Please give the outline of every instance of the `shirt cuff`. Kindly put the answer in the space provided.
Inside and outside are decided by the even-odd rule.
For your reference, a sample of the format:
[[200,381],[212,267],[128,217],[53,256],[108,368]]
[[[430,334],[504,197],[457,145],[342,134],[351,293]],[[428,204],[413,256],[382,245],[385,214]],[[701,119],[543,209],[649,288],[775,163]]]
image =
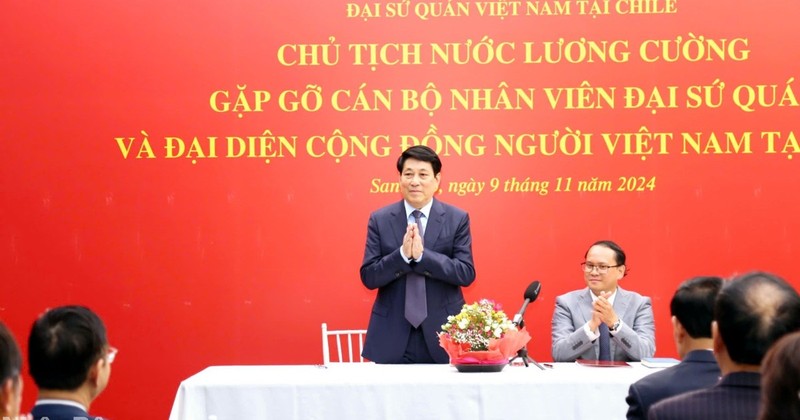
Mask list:
[[417,263],[421,261],[422,257],[422,255],[420,255],[420,257],[418,259],[414,260],[411,259],[406,257],[403,252],[401,246],[400,250],[400,254],[403,259],[405,262],[410,264],[411,261],[417,262]]
[[411,259],[406,257],[403,252],[402,247],[402,245],[400,249],[399,248],[400,254],[401,256],[406,263],[410,263],[411,261]]
[[590,341],[594,341],[599,338],[599,333],[594,333],[591,329],[589,325],[589,321],[584,325],[583,329]]

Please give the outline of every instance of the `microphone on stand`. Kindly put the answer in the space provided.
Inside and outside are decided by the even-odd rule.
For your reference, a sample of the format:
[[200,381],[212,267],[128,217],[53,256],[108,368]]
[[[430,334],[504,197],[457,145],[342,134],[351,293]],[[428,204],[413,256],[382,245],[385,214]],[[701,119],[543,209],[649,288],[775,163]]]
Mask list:
[[526,310],[528,304],[536,300],[541,290],[541,285],[538,280],[533,282],[529,285],[525,291],[524,296],[524,301],[522,306],[518,313],[514,317],[512,321],[514,324],[520,327],[524,326],[524,321],[523,317]]
[[[518,328],[524,327],[524,321],[523,317],[528,304],[536,300],[541,291],[541,284],[538,280],[531,283],[526,289],[524,295],[524,301],[522,306],[519,311],[514,317],[512,321]],[[528,356],[527,348],[524,346],[520,349],[519,349],[516,356],[509,360],[509,363],[513,362],[515,359],[520,358],[523,362],[525,367],[528,367],[528,363],[531,362],[542,370],[546,369],[537,362]]]

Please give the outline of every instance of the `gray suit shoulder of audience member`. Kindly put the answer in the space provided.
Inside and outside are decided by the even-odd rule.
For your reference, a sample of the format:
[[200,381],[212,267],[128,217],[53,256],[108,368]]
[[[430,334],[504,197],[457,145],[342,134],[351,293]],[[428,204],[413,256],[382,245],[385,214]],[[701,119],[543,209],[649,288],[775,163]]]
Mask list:
[[712,330],[714,353],[723,376],[719,383],[709,388],[694,391],[663,400],[652,406],[648,412],[648,418],[652,420],[733,419],[757,419],[760,407],[760,365],[770,346],[783,336],[800,328],[800,296],[787,282],[775,275],[763,272],[754,272],[737,277],[722,288],[715,302]]
[[631,385],[626,400],[629,406],[627,419],[646,419],[648,408],[657,402],[669,397],[714,385],[720,379],[720,370],[712,352],[712,338],[711,329],[715,299],[723,285],[723,280],[719,277],[696,277],[682,283],[673,295],[670,306],[673,337],[681,362],[677,365],[649,375]]
[[761,397],[761,408],[759,420],[800,420],[800,331],[782,337],[768,352],[764,359],[762,368]]
[[91,404],[107,386],[116,349],[109,345],[104,324],[98,316],[88,308],[80,306],[63,306],[46,311],[33,323],[28,342],[28,353],[30,373],[39,388],[37,401],[32,410],[33,419],[72,419],[77,418],[96,419],[88,414]]

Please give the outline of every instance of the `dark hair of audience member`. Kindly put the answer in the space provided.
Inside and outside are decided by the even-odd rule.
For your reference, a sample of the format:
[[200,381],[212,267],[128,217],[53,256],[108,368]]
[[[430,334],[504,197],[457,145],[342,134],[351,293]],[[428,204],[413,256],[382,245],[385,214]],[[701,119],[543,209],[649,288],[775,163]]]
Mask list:
[[39,388],[51,390],[75,390],[84,383],[91,366],[104,356],[107,346],[106,328],[100,318],[89,309],[81,306],[64,306],[47,311],[34,322],[29,338],[28,347],[28,356],[31,375]]
[[759,420],[800,420],[800,332],[796,332],[781,338],[768,352],[762,365],[761,408]]
[[0,384],[5,383],[8,379],[13,378],[15,382],[18,378],[21,371],[22,363],[22,358],[20,350],[13,336],[4,323],[0,322]]
[[682,283],[675,292],[670,303],[671,315],[676,317],[691,338],[712,338],[711,325],[713,320],[714,302],[724,283],[723,278],[711,276],[704,276],[690,279]]

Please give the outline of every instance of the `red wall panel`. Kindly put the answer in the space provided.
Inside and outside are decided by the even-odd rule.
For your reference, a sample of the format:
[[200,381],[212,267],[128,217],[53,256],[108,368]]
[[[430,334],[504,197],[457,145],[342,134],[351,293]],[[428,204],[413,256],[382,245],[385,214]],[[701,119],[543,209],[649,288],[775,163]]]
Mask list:
[[[180,381],[208,365],[320,363],[320,322],[339,329],[366,325],[374,294],[361,285],[358,275],[369,212],[399,198],[398,194],[371,192],[372,181],[396,182],[394,162],[408,136],[472,139],[440,149],[444,164],[441,199],[471,212],[477,280],[466,292],[468,301],[489,296],[516,312],[526,286],[535,278],[543,282],[543,295],[527,312],[532,357],[549,360],[551,317],[555,295],[583,286],[579,264],[588,245],[597,239],[614,239],[628,251],[630,274],[621,285],[654,298],[659,355],[674,356],[667,304],[680,281],[701,274],[729,275],[754,269],[773,270],[797,285],[797,186],[797,46],[785,35],[800,17],[794,1],[736,4],[714,1],[674,2],[675,13],[619,14],[614,8],[631,2],[609,1],[609,14],[580,14],[580,2],[521,2],[518,16],[480,16],[477,2],[411,2],[408,17],[390,18],[384,14],[389,3],[376,3],[384,13],[368,19],[349,17],[347,2],[138,2],[134,4],[12,4],[0,19],[3,40],[0,139],[0,275],[7,286],[0,299],[0,316],[24,344],[31,321],[45,308],[69,303],[88,304],[106,320],[111,342],[120,349],[110,386],[92,410],[111,419],[136,416],[144,398],[156,417],[166,417]],[[354,64],[353,44],[419,44],[419,63],[364,65]],[[336,65],[282,65],[278,54],[283,45],[340,45]],[[229,157],[227,137],[263,136],[266,131],[296,142],[294,154],[276,144],[261,157]],[[321,88],[319,111],[281,109],[281,92],[306,92],[310,84]],[[525,42],[534,56],[563,38],[575,61],[524,63]],[[432,110],[403,108],[404,89],[421,94],[427,88],[442,95],[442,106]],[[639,46],[663,41],[672,55],[679,39],[684,52],[677,61],[644,62]],[[615,43],[630,54],[625,59],[578,59],[583,46]],[[430,44],[474,51],[466,64],[434,62]],[[505,191],[512,179],[548,182],[547,193]],[[432,17],[413,12],[451,5],[467,5],[470,15]],[[506,108],[500,93],[533,92],[534,105]],[[461,110],[451,92],[470,90],[490,98]],[[543,5],[569,7],[561,16],[525,15],[526,5]],[[488,59],[478,45],[484,37],[510,58],[513,64]],[[729,47],[723,55],[695,61],[702,36],[704,52],[712,42]],[[213,93],[226,90],[236,112],[215,112]],[[616,191],[626,180],[640,178],[656,183],[652,190]],[[646,92],[648,106],[626,106],[626,87]],[[611,154],[602,134],[630,133],[629,154],[622,139]],[[168,158],[167,137],[182,138],[187,148],[181,157]],[[485,185],[481,193],[457,194],[449,185],[474,181]],[[578,191],[580,181],[610,181],[612,191]],[[686,91],[709,89],[709,105],[694,107]],[[765,106],[741,107],[747,93],[761,90]],[[514,135],[524,141],[510,154],[495,139]],[[342,101],[351,111],[335,110],[332,97],[354,98],[361,89],[365,101]],[[702,154],[695,152],[681,136],[700,133]],[[326,143],[349,149],[340,159],[322,152]],[[572,154],[568,130],[581,133],[580,153]],[[556,130],[566,149],[548,156]],[[29,410],[36,396],[30,380],[22,407]],[[615,94],[610,104],[598,100],[598,87]],[[389,107],[374,101],[373,89],[391,98]],[[555,190],[558,179],[571,181],[569,192]],[[764,132],[781,133],[770,150]],[[359,141],[376,147],[367,154],[357,151]],[[259,92],[268,92],[269,100],[256,109]],[[554,106],[547,98],[568,87]],[[209,137],[216,137],[216,157],[211,157]],[[126,159],[119,144],[133,147]],[[674,105],[666,94],[674,88]]]

